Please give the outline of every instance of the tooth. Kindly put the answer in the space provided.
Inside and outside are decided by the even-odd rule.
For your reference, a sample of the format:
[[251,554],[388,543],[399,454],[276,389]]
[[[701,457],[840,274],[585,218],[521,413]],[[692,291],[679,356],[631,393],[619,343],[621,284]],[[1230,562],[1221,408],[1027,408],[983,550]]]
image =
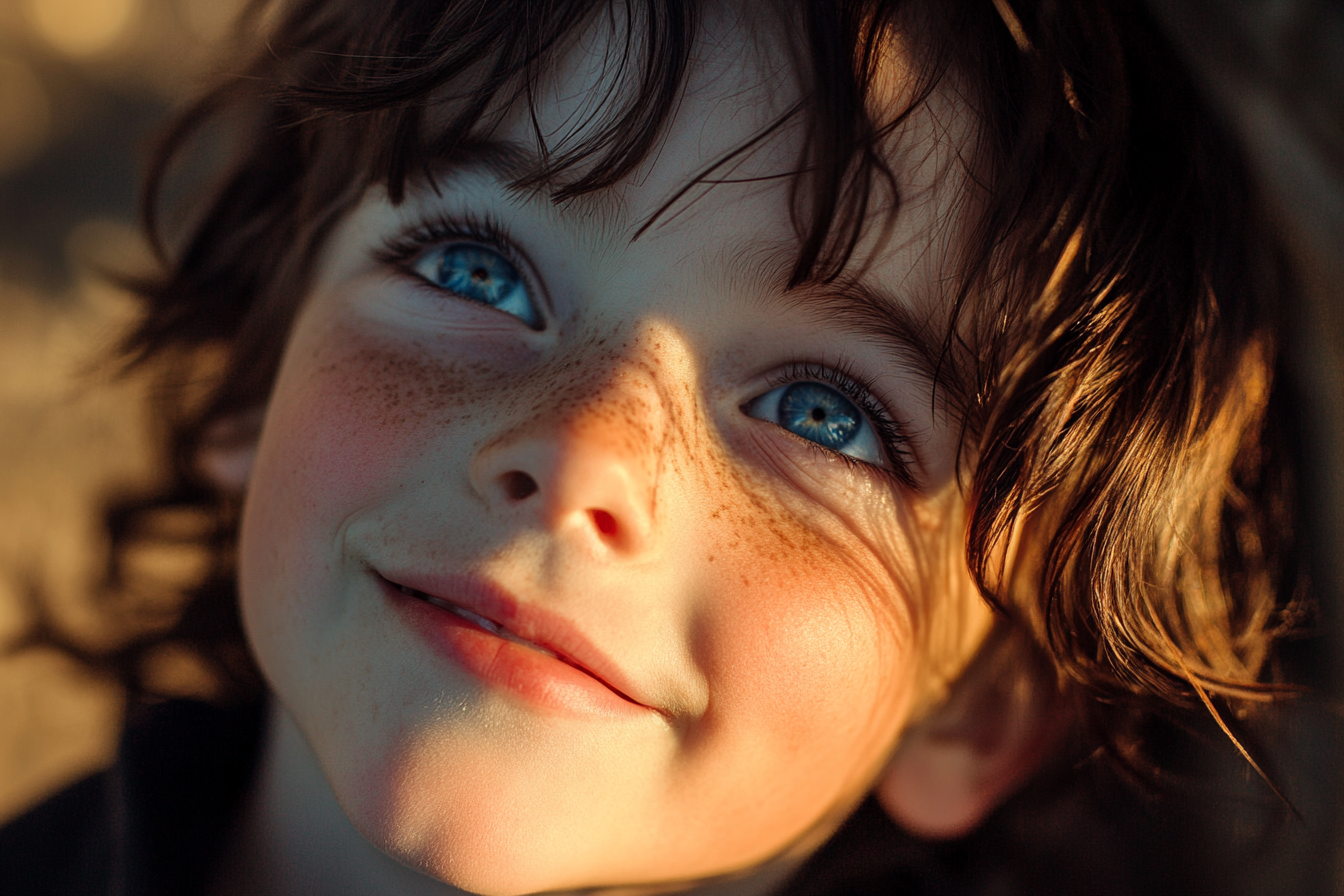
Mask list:
[[475,623],[490,632],[507,637],[511,637],[510,633],[504,630],[498,625],[492,621],[486,618],[459,606],[454,606],[452,610],[462,617]]
[[399,585],[402,592],[453,613],[500,637],[542,653],[553,658],[559,659],[557,654],[534,643],[521,638],[489,619],[448,601],[432,596],[408,587]]

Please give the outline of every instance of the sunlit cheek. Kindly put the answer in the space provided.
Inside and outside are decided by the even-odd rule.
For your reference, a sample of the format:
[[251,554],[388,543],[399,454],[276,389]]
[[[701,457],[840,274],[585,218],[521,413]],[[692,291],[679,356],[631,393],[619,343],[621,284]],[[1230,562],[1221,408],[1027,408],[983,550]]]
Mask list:
[[957,477],[950,473],[917,491],[880,486],[869,477],[851,476],[846,487],[824,491],[826,511],[817,518],[830,518],[862,547],[853,552],[852,570],[863,576],[871,592],[901,596],[894,606],[903,608],[912,622],[915,649],[920,657],[914,686],[920,708],[939,701],[984,638],[993,616],[971,578],[966,557],[967,511]]
[[[939,486],[885,508],[875,505],[867,510],[878,554],[899,559],[891,565],[910,584],[906,591],[915,601],[910,610],[919,622],[916,632],[918,650],[922,658],[915,686],[918,712],[940,702],[984,639],[995,618],[992,610],[981,596],[971,576],[966,557],[967,510],[955,478],[951,478]],[[896,525],[887,525],[884,532],[882,521],[896,521]]]
[[723,507],[705,541],[720,546],[704,576],[706,600],[694,647],[712,685],[710,707],[688,744],[693,762],[696,748],[732,757],[713,772],[735,776],[732,787],[707,779],[698,782],[704,792],[736,793],[748,798],[745,807],[720,806],[721,841],[744,852],[770,844],[775,850],[862,793],[880,767],[910,704],[917,656],[908,606],[911,599],[886,563],[850,533],[824,533],[783,509],[772,502],[745,500],[737,513]]

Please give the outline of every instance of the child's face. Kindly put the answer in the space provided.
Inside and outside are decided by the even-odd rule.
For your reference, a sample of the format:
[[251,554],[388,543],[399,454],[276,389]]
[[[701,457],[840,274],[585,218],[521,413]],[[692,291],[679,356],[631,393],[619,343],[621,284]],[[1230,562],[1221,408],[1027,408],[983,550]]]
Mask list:
[[[955,663],[935,629],[979,630],[982,619],[962,569],[960,504],[954,486],[955,425],[932,409],[930,377],[902,343],[876,335],[882,323],[927,323],[929,340],[942,337],[937,289],[956,196],[957,121],[922,110],[901,137],[897,165],[905,201],[891,239],[856,281],[782,292],[797,251],[786,176],[698,189],[632,243],[633,231],[706,164],[741,144],[795,100],[797,87],[742,25],[713,22],[667,142],[621,187],[566,206],[505,188],[512,155],[536,149],[532,121],[517,109],[478,153],[396,207],[373,191],[332,237],[289,343],[253,468],[241,542],[241,584],[247,629],[265,674],[310,741],[347,813],[370,840],[400,859],[467,889],[496,893],[692,878],[748,867],[828,825],[870,785],[918,698],[931,662]],[[553,143],[582,134],[597,75],[581,50],[540,94],[541,129]],[[800,133],[786,130],[725,177],[783,174],[797,164]],[[504,638],[396,586],[430,594],[510,629]],[[560,659],[515,640],[547,645]]]

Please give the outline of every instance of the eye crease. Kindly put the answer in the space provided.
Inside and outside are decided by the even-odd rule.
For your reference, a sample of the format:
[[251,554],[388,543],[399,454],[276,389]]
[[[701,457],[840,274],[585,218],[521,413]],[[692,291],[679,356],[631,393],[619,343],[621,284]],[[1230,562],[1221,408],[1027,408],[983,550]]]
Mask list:
[[787,431],[836,453],[880,467],[886,467],[886,458],[874,427],[855,403],[834,387],[814,381],[798,381],[772,389],[748,402],[742,409],[748,416],[774,423]]
[[524,278],[515,266],[498,251],[482,245],[471,243],[452,243],[429,247],[410,262],[409,269],[428,283],[468,300],[478,302],[512,315],[534,330],[544,329],[544,320],[530,294]]

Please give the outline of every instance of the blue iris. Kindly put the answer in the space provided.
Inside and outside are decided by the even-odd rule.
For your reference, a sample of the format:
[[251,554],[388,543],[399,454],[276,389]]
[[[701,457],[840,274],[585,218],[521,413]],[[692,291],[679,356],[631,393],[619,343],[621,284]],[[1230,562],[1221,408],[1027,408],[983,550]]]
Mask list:
[[784,429],[828,448],[839,451],[849,444],[860,431],[863,421],[860,411],[843,395],[834,389],[816,382],[799,382],[788,386],[779,397],[777,421]]
[[413,265],[414,270],[431,283],[464,298],[481,303],[513,315],[533,329],[543,329],[544,322],[528,292],[526,282],[514,265],[498,252],[484,246],[471,244],[452,244],[431,249]]

